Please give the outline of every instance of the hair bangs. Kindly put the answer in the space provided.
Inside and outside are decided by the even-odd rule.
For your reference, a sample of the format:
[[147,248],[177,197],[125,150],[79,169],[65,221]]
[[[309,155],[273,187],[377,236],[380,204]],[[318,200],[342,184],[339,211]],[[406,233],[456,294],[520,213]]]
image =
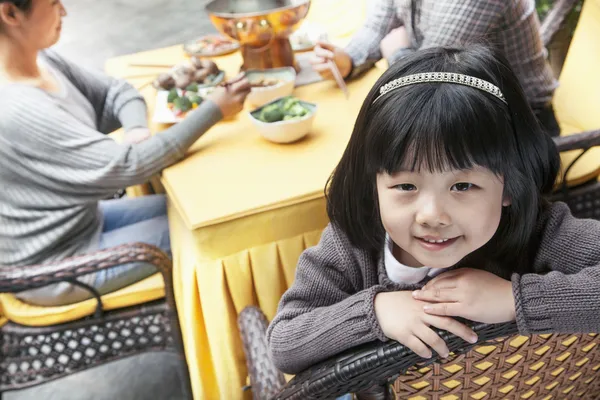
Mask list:
[[372,166],[371,173],[426,170],[433,172],[470,169],[475,166],[482,166],[499,175],[504,175],[506,162],[502,159],[513,150],[510,138],[512,130],[508,113],[492,96],[477,89],[454,84],[442,83],[414,85],[398,89],[381,99],[382,103],[373,116],[373,123],[370,132],[371,140],[366,143],[370,148],[367,152],[367,165]]

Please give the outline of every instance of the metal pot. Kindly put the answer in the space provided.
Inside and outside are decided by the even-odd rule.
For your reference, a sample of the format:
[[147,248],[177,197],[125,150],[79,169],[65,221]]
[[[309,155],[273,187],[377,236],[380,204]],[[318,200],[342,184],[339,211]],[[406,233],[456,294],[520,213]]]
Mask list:
[[223,34],[240,43],[242,54],[244,61],[241,69],[262,69],[289,66],[295,67],[294,54],[289,39],[290,34],[296,30],[307,15],[310,5],[310,0],[213,0],[205,8],[214,26]]

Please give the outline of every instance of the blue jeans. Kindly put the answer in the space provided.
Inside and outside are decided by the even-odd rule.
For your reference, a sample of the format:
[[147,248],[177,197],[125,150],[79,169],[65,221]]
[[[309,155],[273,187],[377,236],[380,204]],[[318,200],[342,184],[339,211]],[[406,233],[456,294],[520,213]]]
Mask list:
[[[136,198],[125,198],[100,202],[99,206],[104,216],[103,232],[100,238],[99,249],[105,249],[129,243],[140,242],[151,244],[160,248],[171,257],[171,252],[168,222],[166,212],[166,200],[163,194]],[[93,287],[101,294],[109,293],[132,284],[145,278],[156,272],[155,266],[142,262],[136,262],[104,270],[77,278],[82,282]],[[65,282],[19,293],[18,297],[29,303],[44,306],[56,306],[74,303],[93,297],[89,291]]]

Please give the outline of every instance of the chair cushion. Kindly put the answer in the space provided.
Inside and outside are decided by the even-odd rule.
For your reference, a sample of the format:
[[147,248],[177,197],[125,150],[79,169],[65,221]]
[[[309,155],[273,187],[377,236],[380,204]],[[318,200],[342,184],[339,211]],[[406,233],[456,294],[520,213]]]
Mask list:
[[[566,136],[584,131],[600,129],[600,113],[597,108],[600,103],[600,74],[597,73],[600,62],[600,0],[589,0],[584,2],[579,21],[566,58],[560,77],[560,85],[557,89],[553,99],[554,109],[561,128],[561,136]],[[568,174],[567,179],[569,186],[574,186],[590,180],[596,176],[600,175],[600,147],[595,147],[589,151],[579,160]],[[561,154],[562,165],[565,169],[581,151],[573,151]]]
[[[32,305],[21,301],[13,293],[2,293],[0,297],[0,326],[3,325],[2,318],[19,324],[29,326],[46,326],[70,322],[93,314],[96,308],[97,303],[95,299],[90,299],[80,302],[62,306],[52,307],[47,307]],[[165,297],[163,277],[159,272],[151,276],[122,289],[102,296],[102,300],[105,310],[122,308],[140,304]]]

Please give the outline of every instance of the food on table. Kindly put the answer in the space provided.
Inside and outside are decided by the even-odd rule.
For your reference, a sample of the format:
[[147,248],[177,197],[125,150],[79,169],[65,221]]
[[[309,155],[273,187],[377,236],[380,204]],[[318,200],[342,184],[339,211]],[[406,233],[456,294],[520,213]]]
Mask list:
[[190,84],[184,91],[176,88],[171,89],[168,94],[167,99],[168,106],[175,116],[184,118],[187,112],[198,107],[204,100],[198,93],[198,88],[197,84]]
[[167,98],[167,102],[169,103],[173,103],[174,100],[178,97],[179,97],[179,94],[176,88],[174,88],[170,90]]
[[186,87],[185,88],[186,91],[193,92],[197,92],[198,90],[198,84],[194,82],[192,83]]
[[250,84],[252,88],[254,88],[269,87],[277,85],[282,82],[281,80],[274,78],[267,78],[265,77],[260,79],[251,81]]
[[190,75],[180,74],[182,75],[176,75],[175,78],[175,83],[176,87],[180,89],[184,89],[188,86],[193,82],[193,77],[188,76]]
[[153,83],[155,89],[170,90],[175,87],[183,90],[193,84],[211,85],[217,83],[217,78],[222,77],[221,72],[216,64],[210,60],[197,57],[194,57],[189,64],[183,64],[175,66],[171,72],[160,74]]
[[173,73],[173,75],[176,79],[179,75],[180,76],[192,77],[194,74],[196,69],[194,66],[184,65],[179,65],[174,68]]
[[206,35],[196,40],[189,42],[184,45],[184,49],[188,54],[205,55],[212,55],[223,54],[234,50],[240,47],[238,43],[220,35]]
[[175,87],[175,80],[172,75],[171,75],[167,73],[161,73],[157,78],[157,82],[159,86],[166,90],[169,90]]
[[207,69],[199,69],[201,70],[196,70],[194,76],[194,80],[197,82],[203,82],[205,81],[207,77],[211,75],[211,72]]
[[218,66],[217,66],[215,62],[209,59],[197,57],[198,56],[195,56],[191,58],[191,62],[194,67],[199,70],[205,69],[209,71],[209,74],[215,74],[219,72]]
[[311,111],[302,105],[298,99],[290,96],[283,98],[272,104],[267,105],[263,108],[258,116],[258,119],[263,122],[269,123],[299,119],[307,115]]
[[173,109],[176,110],[181,111],[179,112],[184,113],[192,109],[193,105],[193,104],[187,96],[180,96],[173,100]]

